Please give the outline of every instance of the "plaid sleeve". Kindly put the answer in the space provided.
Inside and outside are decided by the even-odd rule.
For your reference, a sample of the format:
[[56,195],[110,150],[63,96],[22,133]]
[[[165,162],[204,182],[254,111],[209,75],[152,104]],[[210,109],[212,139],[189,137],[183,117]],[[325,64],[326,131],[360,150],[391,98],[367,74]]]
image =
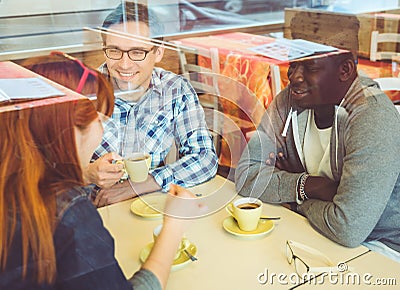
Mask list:
[[181,79],[181,85],[179,90],[170,92],[175,96],[174,101],[175,103],[173,107],[175,118],[175,138],[179,146],[179,151],[181,158],[174,163],[153,170],[152,174],[164,191],[168,191],[170,183],[174,183],[186,187],[190,187],[204,182],[214,177],[217,171],[218,164],[218,160],[212,140],[205,121],[204,111],[200,104],[196,93],[188,81]]

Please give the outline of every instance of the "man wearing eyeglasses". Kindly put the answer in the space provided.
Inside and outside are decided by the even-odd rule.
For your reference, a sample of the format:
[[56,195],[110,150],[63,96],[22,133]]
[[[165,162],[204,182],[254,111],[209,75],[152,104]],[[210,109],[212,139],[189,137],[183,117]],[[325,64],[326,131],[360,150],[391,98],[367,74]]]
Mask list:
[[266,202],[277,203],[289,203],[309,220],[312,225],[329,238],[348,247],[355,247],[366,241],[366,247],[380,251],[400,262],[400,116],[392,102],[371,79],[359,76],[354,58],[350,52],[321,54],[291,62],[288,72],[289,86],[274,98],[257,130],[250,140],[236,170],[236,188],[241,195],[258,197]]
[[[95,202],[100,206],[123,200],[145,193],[160,190],[167,191],[171,183],[189,187],[206,181],[215,176],[218,162],[214,147],[205,121],[204,112],[194,90],[188,81],[180,76],[155,66],[163,58],[164,48],[161,41],[154,40],[153,36],[162,34],[162,28],[151,10],[142,4],[131,2],[125,2],[108,15],[103,24],[103,40],[106,62],[99,69],[108,76],[114,87],[116,98],[112,121],[105,125],[105,132],[101,146],[96,151],[94,157],[96,161],[91,164],[86,172],[86,178],[100,188]],[[148,152],[151,156],[150,173],[146,181],[140,183],[126,182],[117,182],[122,176],[122,165],[114,162],[134,152]],[[179,150],[180,158],[174,163],[165,165],[165,159],[170,149],[175,143]]]

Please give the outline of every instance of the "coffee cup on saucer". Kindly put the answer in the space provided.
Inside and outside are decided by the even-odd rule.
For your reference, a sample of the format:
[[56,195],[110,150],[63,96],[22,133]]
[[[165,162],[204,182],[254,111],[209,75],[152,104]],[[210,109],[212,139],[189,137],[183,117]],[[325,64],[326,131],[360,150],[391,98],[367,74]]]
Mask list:
[[[183,237],[179,245],[176,253],[174,257],[174,260],[178,259],[182,253],[184,251],[188,249],[190,245],[190,241],[187,238]],[[162,224],[161,224],[154,228],[153,233],[153,237],[154,243],[160,233],[162,228]]]
[[262,201],[256,198],[249,197],[245,197],[236,200],[228,205],[226,209],[236,220],[240,229],[243,231],[252,231],[256,230],[262,213],[262,208],[263,204]]
[[143,152],[137,152],[131,154],[125,158],[124,159],[124,166],[129,178],[132,182],[143,182],[147,179],[151,163],[151,158],[150,154]]

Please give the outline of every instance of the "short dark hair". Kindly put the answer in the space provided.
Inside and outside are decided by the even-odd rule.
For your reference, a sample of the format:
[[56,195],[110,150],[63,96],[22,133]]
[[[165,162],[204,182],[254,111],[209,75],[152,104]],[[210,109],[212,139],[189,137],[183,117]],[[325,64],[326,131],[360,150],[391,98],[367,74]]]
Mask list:
[[[119,24],[127,22],[140,22],[145,23],[149,27],[150,31],[150,38],[155,38],[163,41],[164,28],[153,10],[149,8],[145,5],[141,3],[124,1],[124,2],[118,5],[105,19],[103,23],[103,28],[108,28],[115,24]],[[105,42],[105,36],[103,33],[103,42]]]
[[344,61],[349,59],[356,64],[356,61],[352,52],[348,51],[348,52],[341,53],[333,56],[333,59],[336,64],[339,65],[344,62]]
[[330,54],[325,52],[321,52],[315,53],[309,56],[308,56],[298,59],[291,60],[289,64],[302,63],[308,61],[312,59],[325,58],[327,58],[336,65],[339,65],[344,62],[344,61],[349,59],[356,64],[356,62],[352,53],[353,52],[347,51],[340,51],[342,52],[334,53]]

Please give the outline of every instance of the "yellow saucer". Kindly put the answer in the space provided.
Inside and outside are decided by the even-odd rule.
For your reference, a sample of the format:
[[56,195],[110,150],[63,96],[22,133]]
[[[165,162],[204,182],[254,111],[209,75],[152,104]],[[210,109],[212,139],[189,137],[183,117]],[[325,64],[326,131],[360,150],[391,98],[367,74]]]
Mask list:
[[[171,270],[174,271],[178,270],[184,267],[191,262],[192,262],[190,258],[183,252],[181,252],[179,256],[175,259],[172,265]],[[150,242],[152,243],[147,244],[141,251],[139,255],[140,260],[143,264],[145,262],[149,255],[153,246],[154,242]],[[192,256],[196,256],[197,252],[197,248],[194,244],[190,243],[190,244],[187,249],[187,250]]]
[[166,194],[158,194],[156,195],[152,195],[136,198],[136,200],[132,202],[130,209],[133,213],[139,216],[146,218],[160,218],[164,215],[159,210],[163,209],[166,199]]
[[274,228],[274,224],[273,221],[269,220],[260,220],[256,229],[257,230],[251,231],[244,231],[239,228],[237,223],[235,219],[231,216],[228,217],[223,220],[223,228],[228,232],[236,236],[238,236],[242,238],[251,239],[261,238],[262,237],[269,233]]

